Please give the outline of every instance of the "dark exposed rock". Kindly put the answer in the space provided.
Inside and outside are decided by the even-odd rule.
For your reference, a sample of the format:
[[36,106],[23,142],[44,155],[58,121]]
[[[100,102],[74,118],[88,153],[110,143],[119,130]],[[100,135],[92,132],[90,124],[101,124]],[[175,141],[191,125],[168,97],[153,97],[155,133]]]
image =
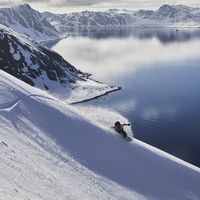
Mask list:
[[5,71],[23,81],[33,86],[36,85],[46,90],[52,87],[48,85],[48,81],[55,82],[59,85],[64,87],[79,80],[81,80],[88,76],[84,73],[76,69],[76,68],[66,61],[58,54],[53,51],[48,49],[33,41],[31,41],[27,38],[23,38],[22,36],[18,37],[18,35],[12,31],[5,28],[0,28],[0,69]]

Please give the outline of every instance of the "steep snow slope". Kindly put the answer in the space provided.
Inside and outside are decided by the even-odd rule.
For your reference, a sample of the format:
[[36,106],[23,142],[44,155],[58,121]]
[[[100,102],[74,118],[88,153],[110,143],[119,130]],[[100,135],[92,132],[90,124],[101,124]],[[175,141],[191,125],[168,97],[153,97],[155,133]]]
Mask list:
[[[133,198],[137,200],[141,200],[145,199],[142,196],[111,181],[90,171],[72,158],[67,152],[63,153],[61,149],[56,145],[53,140],[46,136],[42,128],[33,123],[26,118],[26,116],[30,115],[30,111],[26,109],[26,104],[30,98],[36,98],[36,96],[29,96],[32,92],[40,96],[40,98],[52,98],[37,90],[26,85],[6,74],[1,71],[0,74],[0,89],[1,93],[0,104],[0,181],[0,200],[13,200],[32,199],[36,200],[75,199],[129,199]],[[22,110],[27,113],[24,116]]]
[[47,12],[43,14],[46,19],[61,33],[70,32],[93,31],[102,30],[125,29],[129,28],[142,27],[200,27],[200,9],[181,5],[166,5],[161,6],[157,11],[145,10],[133,11],[112,9],[104,12],[92,12],[88,11],[80,12],[76,12],[68,14],[54,14]]
[[29,4],[21,4],[23,5],[16,6],[4,7],[0,8],[0,24],[6,25],[6,26],[11,28],[17,32],[30,37],[33,39],[41,41],[46,40],[52,40],[59,39],[59,34],[57,30],[45,19],[43,17],[41,13],[31,8]]
[[88,78],[89,74],[82,72],[63,59],[62,57],[55,52],[37,43],[32,40],[17,33],[9,29],[4,26],[0,25],[0,69],[1,69],[31,85],[42,89],[47,90],[57,96],[61,97],[69,102],[75,102],[93,98],[99,96],[108,92],[113,91],[119,89],[118,87],[114,87],[99,83],[92,80]]
[[1,156],[0,165],[1,169],[0,174],[1,185],[0,194],[3,199],[12,199],[13,195],[18,199],[26,198],[43,199],[154,199],[168,200],[171,199],[192,200],[200,198],[200,193],[199,189],[200,181],[200,169],[193,166],[172,156],[139,141],[135,140],[130,144],[125,141],[108,128],[88,118],[87,115],[49,95],[18,80],[2,71],[0,71],[0,90],[1,94],[0,105],[0,146]]

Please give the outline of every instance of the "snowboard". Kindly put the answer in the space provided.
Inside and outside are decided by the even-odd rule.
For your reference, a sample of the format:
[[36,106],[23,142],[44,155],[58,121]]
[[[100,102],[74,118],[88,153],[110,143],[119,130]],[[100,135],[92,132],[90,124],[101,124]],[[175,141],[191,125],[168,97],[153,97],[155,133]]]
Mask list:
[[124,138],[126,141],[130,142],[134,139],[129,136],[126,136],[128,137]]
[[119,133],[119,137],[120,137],[125,140],[129,142],[130,142],[134,139],[132,137],[128,136],[125,138],[121,135]]

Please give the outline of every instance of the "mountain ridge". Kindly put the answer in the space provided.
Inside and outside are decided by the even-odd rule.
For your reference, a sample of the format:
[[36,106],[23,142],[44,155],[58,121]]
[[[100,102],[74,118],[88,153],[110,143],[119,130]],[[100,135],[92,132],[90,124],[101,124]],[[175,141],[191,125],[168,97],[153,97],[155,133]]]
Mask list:
[[48,40],[52,40],[59,39],[59,34],[57,30],[50,24],[48,20],[46,20],[40,12],[32,8],[29,4],[25,3],[26,4],[21,4],[17,6],[1,7],[0,10],[0,24],[2,24],[10,28],[19,33],[30,37],[38,41]]
[[115,29],[119,29],[155,27],[155,28],[162,27],[175,27],[179,28],[184,27],[200,27],[200,8],[193,8],[188,6],[180,5],[173,5],[163,4],[159,9],[155,11],[151,10],[143,10],[135,11],[115,9],[111,9],[107,11],[97,11],[99,12],[89,11],[75,12],[67,14],[55,14],[48,12],[43,13],[44,17],[60,32],[67,32],[96,31],[105,29],[110,30]]
[[173,5],[163,4],[159,9],[155,11],[151,10],[145,10],[133,11],[127,10],[111,9],[105,12],[101,11],[96,12],[92,11],[75,12],[67,14],[53,14],[49,12],[44,12],[43,14],[46,19],[53,25],[54,25],[59,32],[70,32],[93,31],[103,30],[122,29],[136,28],[159,27],[175,27],[179,28],[184,27],[200,27],[200,8],[194,8],[182,5]]
[[0,24],[6,25],[7,27],[11,28],[17,32],[30,37],[38,41],[53,40],[58,40],[63,37],[66,37],[66,34],[70,32],[98,31],[101,30],[115,30],[137,28],[159,28],[174,27],[178,28],[189,27],[200,27],[200,8],[195,8],[183,5],[170,5],[166,4],[162,5],[159,9],[155,10],[147,10],[143,9],[136,11],[127,10],[121,9],[110,9],[106,11],[87,11],[77,12],[62,14],[56,14],[49,12],[40,12],[32,8],[29,4],[25,3],[17,6],[13,6],[5,7],[0,8]]

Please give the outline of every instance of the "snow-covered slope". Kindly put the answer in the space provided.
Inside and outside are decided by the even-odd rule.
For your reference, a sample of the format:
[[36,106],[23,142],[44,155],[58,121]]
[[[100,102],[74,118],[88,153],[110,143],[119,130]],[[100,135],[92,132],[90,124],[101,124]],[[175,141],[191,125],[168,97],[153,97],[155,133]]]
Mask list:
[[92,12],[88,11],[80,12],[76,12],[68,14],[54,14],[47,12],[43,14],[46,19],[49,20],[52,25],[61,33],[73,31],[79,32],[81,31],[102,30],[106,29],[110,30],[117,29],[124,29],[138,27],[200,27],[200,9],[181,5],[162,5],[157,11],[147,10],[132,11],[112,9],[104,12]]
[[82,101],[86,99],[90,99],[101,95],[111,91],[119,89],[118,87],[114,87],[99,83],[92,80],[88,78],[89,75],[78,70],[59,55],[55,52],[31,40],[27,37],[20,35],[4,26],[0,25],[0,47],[1,45],[0,53],[0,69],[1,69],[31,85],[39,88],[47,90],[52,93],[64,99],[68,99],[69,102],[73,102]]
[[33,199],[135,199],[167,200],[171,199],[192,200],[200,199],[200,169],[139,141],[135,140],[131,143],[126,142],[110,129],[94,121],[79,111],[72,107],[45,93],[22,82],[0,70],[0,90],[1,94],[0,103],[0,151],[1,155],[0,164],[0,195],[2,199],[22,199],[26,198]]
[[16,6],[4,7],[0,8],[0,24],[6,25],[6,26],[11,28],[17,32],[27,36],[29,36],[33,39],[40,40],[38,41],[48,40],[52,40],[59,39],[59,34],[55,28],[45,19],[43,17],[41,13],[31,8],[29,4],[21,4],[23,5]]
[[[61,130],[64,121],[58,122],[56,118],[60,112],[63,118],[67,122],[70,130],[70,121],[72,122],[80,119],[72,109],[65,109],[66,113],[60,111],[55,107],[50,106],[49,103],[59,101],[52,97],[22,82],[0,70],[0,90],[1,94],[0,103],[0,183],[0,200],[13,200],[32,199],[36,200],[75,199],[124,199],[130,199],[133,197],[139,200],[143,199],[141,195],[117,184],[110,180],[89,170],[74,159],[66,150],[65,154],[62,149],[51,139],[45,129],[45,126],[41,126],[33,121],[38,117],[28,109],[41,109],[38,113],[44,121],[47,113],[43,115],[44,111],[50,110],[56,114],[54,119],[51,124]],[[65,130],[66,135],[70,136],[73,132]],[[38,106],[31,105],[33,100]],[[55,132],[60,138],[59,130]],[[83,120],[84,125],[88,123],[86,120]],[[63,109],[62,105],[59,109]],[[31,120],[27,119],[31,116]],[[50,101],[46,102],[47,98]]]

